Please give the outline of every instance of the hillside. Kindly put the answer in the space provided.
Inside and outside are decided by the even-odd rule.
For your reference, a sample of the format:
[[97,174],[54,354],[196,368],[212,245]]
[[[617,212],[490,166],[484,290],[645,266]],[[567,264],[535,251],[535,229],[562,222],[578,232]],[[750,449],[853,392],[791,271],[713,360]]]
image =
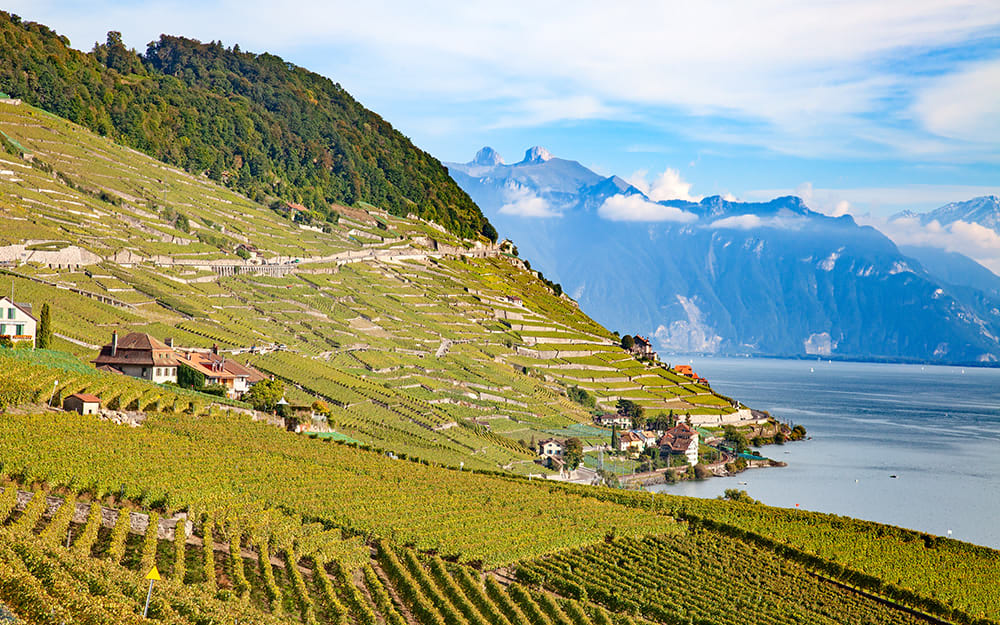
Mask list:
[[397,216],[414,213],[466,238],[482,232],[495,240],[495,232],[469,197],[451,181],[442,165],[328,79],[267,54],[255,54],[177,37],[164,36],[141,55],[125,49],[118,33],[110,33],[106,42],[87,55],[69,47],[69,42],[46,27],[0,11],[0,92],[36,105],[192,173],[204,174],[262,202],[274,197],[305,205],[316,220],[336,219],[331,203],[371,202]]
[[[591,408],[569,398],[585,396],[607,409],[626,397],[653,414],[673,411],[699,420],[740,419],[735,402],[659,363],[639,361],[620,348],[618,339],[519,259],[476,237],[460,238],[433,220],[396,215],[371,202],[337,206],[337,223],[312,224],[284,206],[270,207],[203,176],[175,168],[25,103],[0,102],[0,292],[37,307],[51,305],[56,350],[0,349],[0,620],[33,625],[272,623],[352,625],[578,625],[865,623],[993,625],[1000,614],[994,583],[1000,571],[1000,553],[957,541],[868,522],[741,501],[702,500],[547,480],[528,441],[557,436],[608,443],[610,431],[593,426]],[[243,404],[95,370],[87,363],[113,332],[143,331],[179,346],[210,348],[279,377],[292,407],[323,414],[313,435],[292,434]],[[79,391],[95,394],[128,419],[81,415],[48,407]],[[146,574],[154,565],[161,574],[145,619]]]
[[17,153],[0,157],[0,216],[6,226],[0,236],[0,260],[29,261],[0,274],[0,289],[34,305],[53,302],[57,347],[91,359],[113,330],[144,331],[182,346],[206,348],[213,345],[287,381],[290,401],[306,405],[318,399],[330,404],[329,422],[341,433],[368,444],[453,465],[538,471],[529,442],[557,435],[607,442],[609,430],[592,427],[589,409],[567,399],[568,386],[586,389],[599,405],[612,410],[619,397],[629,399],[651,411],[709,416],[736,413],[729,401],[666,368],[638,362],[618,347],[616,338],[524,268],[522,262],[481,243],[464,242],[424,221],[395,217],[368,204],[344,211],[339,223],[323,230],[292,221],[287,213],[271,210],[206,179],[173,169],[25,104],[0,104],[0,127]]

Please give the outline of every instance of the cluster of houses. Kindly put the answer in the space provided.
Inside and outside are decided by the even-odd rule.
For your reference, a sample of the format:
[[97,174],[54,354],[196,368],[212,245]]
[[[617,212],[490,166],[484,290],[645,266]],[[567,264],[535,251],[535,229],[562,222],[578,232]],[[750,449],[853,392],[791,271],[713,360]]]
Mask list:
[[9,297],[0,297],[0,338],[6,338],[14,342],[30,342],[33,348],[35,346],[38,324],[38,320],[32,315],[32,304],[14,302]]
[[[698,463],[699,441],[699,433],[687,423],[682,422],[672,428],[661,431],[626,430],[619,435],[617,443],[617,451],[639,453],[651,448],[659,448],[660,457],[674,455],[684,456],[688,464],[693,466]],[[549,438],[538,442],[538,452],[540,461],[553,468],[561,467],[566,450],[566,441],[558,438]],[[603,415],[607,417],[622,417],[622,415]],[[631,425],[630,418],[627,425]]]
[[99,370],[147,380],[158,383],[178,383],[179,368],[186,368],[203,376],[206,385],[220,385],[225,387],[228,398],[239,399],[257,382],[266,379],[265,375],[252,367],[220,354],[217,346],[208,351],[190,348],[174,350],[172,339],[163,342],[145,333],[133,332],[120,339],[115,330],[109,344],[102,347],[100,353],[92,362]]
[[695,373],[690,365],[676,365],[673,370],[680,375],[689,378],[698,384],[705,386],[709,386],[708,380]]
[[618,442],[618,451],[624,452],[641,453],[651,448],[659,448],[660,456],[683,455],[691,466],[698,464],[699,436],[698,431],[683,421],[674,427],[663,431],[651,431],[629,430],[619,435]]

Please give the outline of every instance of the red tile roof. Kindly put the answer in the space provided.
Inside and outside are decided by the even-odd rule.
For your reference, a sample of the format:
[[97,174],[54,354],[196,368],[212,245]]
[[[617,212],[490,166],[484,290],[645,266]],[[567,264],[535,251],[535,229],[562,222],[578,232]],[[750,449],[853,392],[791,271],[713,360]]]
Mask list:
[[102,401],[98,397],[91,394],[80,393],[71,394],[67,399],[71,397],[79,399],[86,403],[99,403]]

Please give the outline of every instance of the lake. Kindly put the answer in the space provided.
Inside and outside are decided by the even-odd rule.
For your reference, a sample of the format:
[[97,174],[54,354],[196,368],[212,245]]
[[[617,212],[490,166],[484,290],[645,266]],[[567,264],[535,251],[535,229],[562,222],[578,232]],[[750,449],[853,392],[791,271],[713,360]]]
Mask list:
[[779,420],[804,425],[812,440],[762,447],[762,455],[789,463],[785,468],[751,469],[733,477],[652,487],[651,490],[708,498],[719,496],[726,488],[740,488],[765,504],[834,513],[921,530],[999,549],[1000,545],[1000,369],[760,359],[685,358],[668,358],[675,364],[691,361],[696,372],[708,379],[716,390],[755,408],[767,410]]

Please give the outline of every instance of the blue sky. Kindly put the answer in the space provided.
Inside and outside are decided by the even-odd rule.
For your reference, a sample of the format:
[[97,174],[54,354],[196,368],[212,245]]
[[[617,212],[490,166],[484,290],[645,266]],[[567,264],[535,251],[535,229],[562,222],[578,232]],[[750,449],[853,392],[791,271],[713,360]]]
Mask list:
[[904,208],[923,210],[984,194],[1000,194],[1000,1],[960,2],[917,0],[818,2],[774,0],[751,2],[442,2],[356,2],[229,0],[8,0],[6,10],[51,26],[84,50],[114,29],[140,51],[162,32],[239,45],[246,51],[269,51],[335,80],[428,151],[445,161],[467,161],[483,144],[495,147],[509,163],[520,159],[526,147],[544,145],[556,156],[578,160],[600,173],[661,180],[677,197],[728,194],[749,201],[797,191],[817,210],[883,217]]

